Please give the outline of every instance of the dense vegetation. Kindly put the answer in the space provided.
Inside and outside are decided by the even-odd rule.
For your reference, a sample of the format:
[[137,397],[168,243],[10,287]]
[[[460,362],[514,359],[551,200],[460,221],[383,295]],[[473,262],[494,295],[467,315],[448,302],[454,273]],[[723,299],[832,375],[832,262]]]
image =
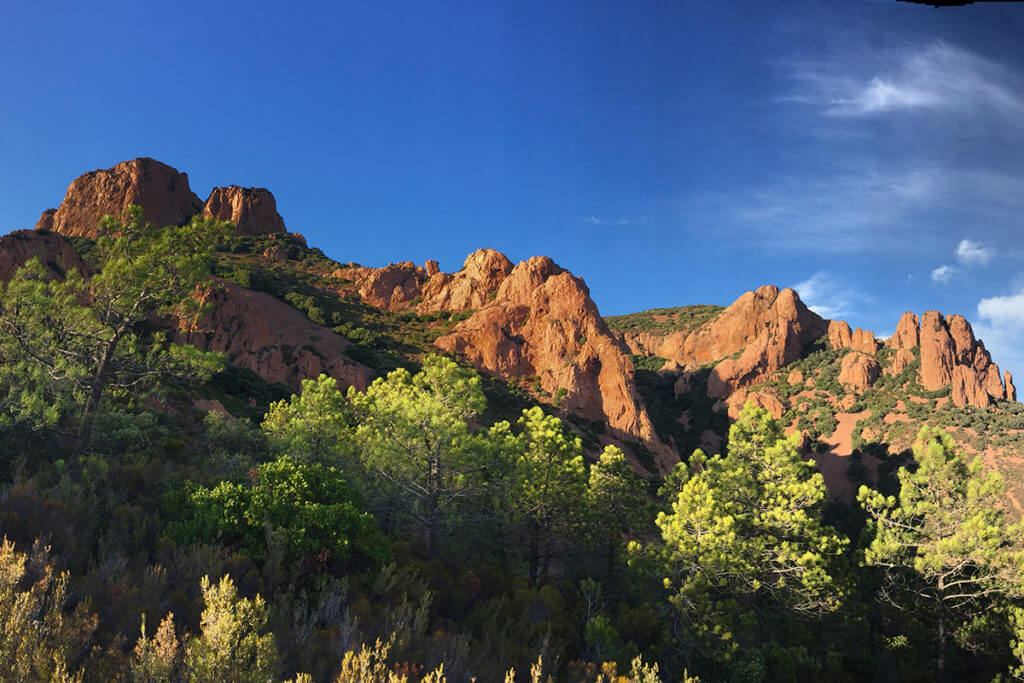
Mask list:
[[[328,322],[368,330],[379,376],[362,394],[322,375],[293,396],[225,365],[223,358],[166,342],[159,316],[196,317],[192,293],[204,274],[225,267],[223,226],[201,220],[180,228],[155,229],[130,216],[87,249],[96,272],[53,279],[34,262],[19,271],[0,296],[0,437],[4,446],[0,508],[0,675],[1,680],[412,681],[426,680],[740,681],[993,679],[1024,676],[1024,556],[1019,546],[1023,529],[1003,515],[1003,480],[963,455],[943,431],[927,428],[918,433],[912,459],[877,487],[862,486],[857,503],[841,516],[827,507],[823,478],[768,413],[749,404],[732,425],[721,454],[708,455],[679,441],[685,460],[663,478],[640,476],[623,453],[451,359],[426,353],[414,335],[442,321],[408,320],[413,331],[405,338],[349,300],[328,296],[293,272],[281,296]],[[197,411],[193,399],[214,394],[239,398],[250,391],[257,400],[244,418]],[[650,368],[641,370],[641,391],[666,394],[672,389]],[[657,423],[665,431],[677,410],[705,416],[708,405],[672,405]],[[154,267],[176,283],[154,293]]]

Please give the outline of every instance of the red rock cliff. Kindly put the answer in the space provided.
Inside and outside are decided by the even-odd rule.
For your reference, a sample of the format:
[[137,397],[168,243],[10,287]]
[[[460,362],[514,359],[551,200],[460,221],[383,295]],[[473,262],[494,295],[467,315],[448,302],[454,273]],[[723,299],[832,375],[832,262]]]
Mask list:
[[202,203],[189,187],[187,175],[167,165],[150,158],[141,158],[120,163],[109,169],[97,170],[81,175],[70,184],[58,209],[45,211],[37,224],[37,229],[49,229],[68,236],[96,237],[99,221],[107,214],[120,217],[130,203],[142,207],[146,219],[156,225],[176,225],[185,222],[200,211]]
[[203,215],[220,220],[233,222],[237,227],[237,235],[254,235],[285,232],[285,224],[277,210],[276,200],[269,190],[262,188],[244,188],[232,185],[227,187],[217,187],[213,189],[202,210]]

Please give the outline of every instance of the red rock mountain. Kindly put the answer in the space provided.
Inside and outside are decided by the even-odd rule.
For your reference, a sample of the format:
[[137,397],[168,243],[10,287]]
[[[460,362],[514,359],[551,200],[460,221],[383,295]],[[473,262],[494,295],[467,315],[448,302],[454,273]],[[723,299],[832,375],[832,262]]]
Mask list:
[[648,354],[668,359],[667,366],[690,371],[709,364],[715,365],[708,382],[708,396],[728,400],[740,390],[762,381],[775,371],[799,358],[804,346],[822,336],[828,329],[826,322],[806,307],[793,290],[766,285],[755,291],[748,291],[712,320],[691,331],[677,331],[664,336],[645,333],[625,333],[622,338],[634,353]]
[[458,273],[441,273],[432,261],[421,267],[410,262],[394,263],[382,268],[349,267],[338,271],[335,275],[355,280],[361,298],[372,305],[390,311],[414,310],[420,313],[472,311],[472,315],[435,341],[440,350],[464,356],[477,368],[503,378],[534,382],[566,411],[608,424],[610,434],[619,440],[640,442],[654,454],[658,466],[666,470],[679,459],[675,452],[659,440],[635,387],[632,364],[625,348],[607,327],[582,280],[561,268],[547,257],[534,257],[515,266],[501,252],[483,248],[469,255]]
[[190,189],[187,175],[152,158],[140,158],[120,163],[109,169],[97,170],[82,175],[72,181],[59,208],[45,210],[36,225],[37,231],[51,231],[69,236],[96,237],[99,223],[105,215],[120,216],[129,205],[140,205],[147,220],[156,225],[178,225],[201,213],[222,220],[229,220],[237,224],[237,234],[261,234],[285,231],[284,223],[277,211],[275,199],[269,191],[261,188],[221,187],[214,188],[205,204]]
[[141,158],[120,163],[109,169],[93,171],[82,175],[72,181],[59,208],[43,212],[36,229],[47,228],[62,235],[96,237],[99,221],[106,215],[120,216],[131,203],[142,207],[146,219],[158,225],[175,225],[185,222],[202,209],[202,203],[189,187],[187,175],[165,164],[149,158]]

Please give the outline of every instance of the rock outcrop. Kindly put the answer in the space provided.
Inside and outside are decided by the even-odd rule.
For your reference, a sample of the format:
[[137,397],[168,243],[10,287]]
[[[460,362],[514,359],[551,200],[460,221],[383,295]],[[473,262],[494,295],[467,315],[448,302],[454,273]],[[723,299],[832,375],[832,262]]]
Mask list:
[[1004,395],[1007,400],[1013,401],[1017,401],[1017,395],[1012,375],[1009,371],[1004,372],[1005,393]]
[[276,200],[269,190],[262,188],[244,188],[232,185],[227,187],[214,187],[201,212],[205,216],[232,222],[237,226],[236,233],[240,235],[255,235],[285,232],[285,224],[277,210]]
[[[493,298],[435,342],[440,349],[465,356],[474,366],[505,378],[534,380],[549,395],[561,398],[561,407],[588,419],[606,422],[612,435],[623,440],[640,441],[654,453],[659,467],[666,471],[679,457],[659,440],[635,389],[632,364],[600,315],[583,280],[562,269],[548,257],[534,257],[515,266],[499,285]],[[491,256],[487,260],[496,263],[501,260]]]
[[46,229],[68,236],[97,237],[100,220],[108,214],[119,218],[128,206],[133,204],[141,207],[146,219],[155,225],[177,225],[187,221],[202,209],[203,204],[190,188],[186,174],[151,158],[139,158],[121,163],[109,169],[97,170],[84,174],[72,181],[59,208],[45,211],[36,226],[40,230]]
[[941,312],[927,310],[921,318],[920,337],[921,368],[920,381],[925,390],[934,391],[951,384],[954,364],[954,344]]
[[971,324],[961,315],[952,315],[945,317],[937,311],[927,311],[922,315],[918,329],[916,316],[909,312],[904,314],[894,335],[887,341],[887,345],[898,350],[889,369],[889,374],[898,374],[912,359],[911,351],[914,340],[919,343],[921,364],[918,379],[925,390],[934,391],[950,386],[952,402],[958,406],[988,407],[995,400],[1010,398],[1012,385],[1004,385],[1004,379],[983,343],[975,337]]
[[886,370],[886,374],[890,376],[896,376],[903,372],[915,359],[914,355],[911,349],[905,348],[899,348],[893,355],[889,366]]
[[698,360],[704,355],[700,350],[702,343],[731,355],[733,346],[738,344],[742,350],[740,358],[725,358],[713,369],[708,381],[708,393],[710,397],[725,398],[734,391],[761,381],[783,366],[799,358],[805,345],[823,335],[827,329],[825,321],[805,307],[793,289],[780,290],[772,286],[764,286],[755,291],[746,293],[712,322],[700,328],[685,341],[684,350],[693,349],[689,357]]
[[217,281],[203,296],[206,302],[212,303],[213,309],[194,329],[178,330],[174,338],[178,343],[191,344],[201,349],[224,353],[232,364],[251,369],[268,382],[280,382],[298,391],[303,379],[313,379],[323,373],[338,379],[340,384],[363,390],[367,384],[368,370],[343,355],[350,342],[328,329],[317,326],[299,311],[268,294],[249,290],[229,282]]
[[859,328],[853,331],[850,345],[852,349],[864,353],[873,355],[880,349],[880,345],[876,340],[873,332]]
[[359,293],[363,300],[373,306],[391,311],[401,311],[409,308],[413,300],[420,296],[421,286],[426,277],[425,270],[409,261],[398,263],[394,263],[380,269],[372,268],[364,269],[359,278]]
[[849,324],[844,321],[838,320],[830,320],[828,324],[828,335],[831,348],[838,350],[845,348],[850,348],[852,344],[852,336]]
[[841,365],[838,381],[856,394],[861,393],[873,385],[880,372],[879,362],[870,354],[857,350],[853,350],[844,356]]
[[480,249],[467,257],[461,270],[453,274],[442,273],[436,270],[424,285],[421,292],[422,300],[417,309],[421,313],[444,311],[458,312],[479,308],[494,298],[500,285],[513,270],[513,264],[505,255],[492,249]]
[[951,384],[951,397],[954,404],[958,406],[964,406],[969,405],[977,407],[986,407],[991,405],[991,398],[979,381],[977,374],[968,366],[956,365],[953,370]]
[[901,317],[898,323],[896,331],[887,341],[887,345],[895,349],[911,349],[919,345],[919,322],[917,316],[911,312],[905,312]]
[[61,277],[69,270],[74,268],[86,274],[91,270],[78,257],[67,240],[58,234],[50,234],[29,230],[17,230],[0,238],[0,281],[7,282],[21,266],[34,257],[39,259],[43,266],[56,276]]

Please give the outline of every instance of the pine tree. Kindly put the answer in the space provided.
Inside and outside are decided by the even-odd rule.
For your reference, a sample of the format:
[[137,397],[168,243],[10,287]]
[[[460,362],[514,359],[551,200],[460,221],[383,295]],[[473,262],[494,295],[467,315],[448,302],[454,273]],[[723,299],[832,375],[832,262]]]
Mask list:
[[857,497],[868,516],[871,541],[864,554],[865,563],[885,570],[884,599],[915,613],[927,610],[933,615],[936,647],[936,665],[940,679],[945,675],[947,650],[953,634],[966,635],[972,622],[984,616],[1003,599],[1024,597],[1024,553],[1018,548],[1024,525],[1007,523],[1002,509],[1004,486],[1000,474],[986,471],[979,457],[969,462],[956,451],[951,437],[939,429],[926,426],[920,430],[913,451],[917,469],[904,467],[899,470],[900,493],[891,497],[862,486]]
[[209,273],[212,255],[224,225],[197,217],[189,225],[155,228],[143,220],[141,208],[133,206],[126,211],[123,222],[106,216],[90,257],[97,272],[89,276],[72,269],[63,279],[52,278],[36,258],[27,263],[0,292],[0,383],[6,391],[2,398],[3,418],[8,422],[27,422],[35,426],[55,426],[69,416],[78,424],[74,452],[80,456],[89,445],[94,420],[106,390],[140,392],[163,376],[206,377],[221,366],[219,359],[191,348],[167,343],[166,335],[152,330],[153,319],[172,315],[183,324],[193,324],[205,310],[194,294]]

